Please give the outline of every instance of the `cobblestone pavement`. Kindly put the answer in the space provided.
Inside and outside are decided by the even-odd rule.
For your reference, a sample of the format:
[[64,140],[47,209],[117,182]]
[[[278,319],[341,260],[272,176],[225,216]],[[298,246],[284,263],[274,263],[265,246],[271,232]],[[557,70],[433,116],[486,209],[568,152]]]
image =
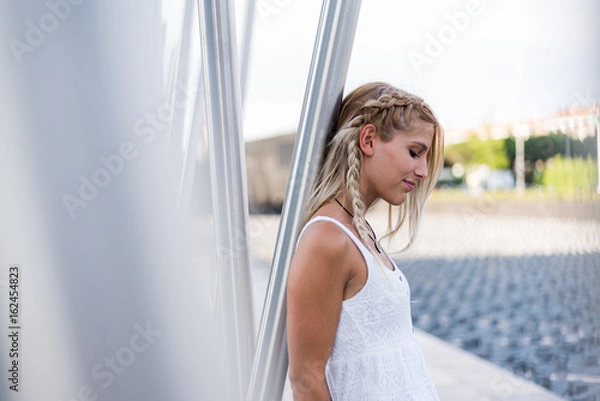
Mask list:
[[600,400],[600,222],[592,220],[488,216],[476,213],[472,215],[430,215],[425,218],[415,248],[395,258],[411,284],[413,319],[416,326],[442,339],[453,343],[517,374],[533,381],[570,400]]
[[[462,213],[425,215],[416,242],[410,251],[393,256],[411,284],[413,318],[416,326],[444,340],[455,344],[519,375],[533,381],[570,400],[600,401],[600,221],[596,220],[497,216],[476,209]],[[255,216],[251,221],[251,237],[254,257],[265,260],[270,259],[278,224],[278,216]],[[384,226],[384,213],[373,213],[368,217],[379,233]],[[385,248],[393,251],[402,248],[402,238]]]
[[404,261],[401,268],[411,284],[413,319],[415,326],[533,381],[568,399],[575,400],[600,400],[600,318],[598,308],[600,297],[600,253],[574,255],[505,257],[498,256],[445,259],[416,259]]

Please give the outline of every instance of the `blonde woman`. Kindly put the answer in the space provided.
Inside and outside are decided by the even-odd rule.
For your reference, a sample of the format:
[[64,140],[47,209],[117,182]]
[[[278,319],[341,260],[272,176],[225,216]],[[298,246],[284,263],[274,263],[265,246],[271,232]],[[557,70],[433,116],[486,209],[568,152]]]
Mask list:
[[299,237],[287,284],[287,329],[289,360],[289,375],[295,400],[411,400],[426,401],[439,399],[429,375],[419,346],[415,339],[411,318],[409,287],[406,278],[381,247],[375,234],[365,219],[365,213],[378,199],[400,207],[397,221],[390,225],[388,235],[395,235],[404,222],[408,224],[409,246],[415,236],[423,204],[435,185],[443,166],[443,139],[441,127],[430,108],[421,98],[384,83],[370,83],[357,88],[344,99],[335,130],[328,139],[315,185],[307,204],[306,223]]

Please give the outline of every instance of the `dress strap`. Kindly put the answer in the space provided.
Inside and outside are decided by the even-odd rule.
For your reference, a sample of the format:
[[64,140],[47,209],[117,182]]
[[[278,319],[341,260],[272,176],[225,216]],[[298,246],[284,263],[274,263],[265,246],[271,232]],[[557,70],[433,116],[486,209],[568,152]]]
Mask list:
[[306,223],[299,235],[297,240],[296,249],[301,237],[307,228],[312,224],[316,222],[323,221],[327,221],[332,223],[336,225],[346,233],[359,249],[365,259],[367,254],[371,257],[374,257],[371,253],[353,232],[339,221],[331,217],[327,216],[316,216]]

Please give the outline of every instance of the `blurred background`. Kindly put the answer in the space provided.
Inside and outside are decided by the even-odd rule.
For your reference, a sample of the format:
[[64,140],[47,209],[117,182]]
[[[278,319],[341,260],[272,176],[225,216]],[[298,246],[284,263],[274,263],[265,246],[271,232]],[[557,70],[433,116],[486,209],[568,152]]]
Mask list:
[[[346,87],[347,91],[369,81],[384,81],[422,96],[435,110],[446,132],[445,168],[437,188],[428,202],[418,239],[410,251],[393,255],[411,283],[414,323],[418,328],[500,366],[569,400],[600,400],[600,198],[598,184],[598,127],[600,92],[600,3],[591,0],[561,1],[452,1],[397,2],[376,0],[363,2]],[[321,1],[258,1],[245,96],[244,121],[255,304],[262,302],[288,177]],[[368,217],[380,234],[386,229],[386,211],[376,205]],[[386,245],[392,253],[404,247],[404,234]],[[246,5],[238,0],[240,11]]]
[[[599,3],[590,0],[564,1],[426,1],[413,4],[374,0],[362,5],[346,88],[350,90],[366,82],[381,80],[420,95],[432,106],[444,126],[446,135],[446,167],[439,186],[446,188],[468,188],[471,195],[486,190],[532,189],[549,197],[587,198],[594,193],[597,180],[597,143],[595,137],[600,91],[600,50]],[[276,208],[281,204],[286,172],[293,146],[294,134],[299,119],[321,1],[265,1],[257,3],[245,101],[244,134],[247,142],[248,186],[253,207]],[[279,170],[280,175],[262,173],[264,169]],[[524,144],[521,155],[517,145]],[[238,1],[241,11],[245,2]]]

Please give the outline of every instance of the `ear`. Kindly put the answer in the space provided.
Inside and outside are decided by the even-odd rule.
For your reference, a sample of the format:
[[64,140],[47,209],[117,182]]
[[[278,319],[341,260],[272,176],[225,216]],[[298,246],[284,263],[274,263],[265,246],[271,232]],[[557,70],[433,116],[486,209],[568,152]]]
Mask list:
[[372,156],[374,152],[374,141],[377,136],[377,131],[376,127],[372,124],[365,124],[362,128],[359,134],[359,146],[361,150],[365,156]]

